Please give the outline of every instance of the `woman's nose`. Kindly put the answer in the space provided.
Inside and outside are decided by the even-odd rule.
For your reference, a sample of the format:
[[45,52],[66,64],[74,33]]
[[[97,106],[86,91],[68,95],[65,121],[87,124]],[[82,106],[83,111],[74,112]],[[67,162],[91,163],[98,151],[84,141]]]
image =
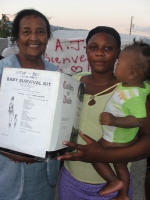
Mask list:
[[102,48],[98,48],[96,52],[96,56],[103,56],[104,54],[104,50]]
[[36,33],[31,33],[30,36],[30,40],[37,40],[38,38]]

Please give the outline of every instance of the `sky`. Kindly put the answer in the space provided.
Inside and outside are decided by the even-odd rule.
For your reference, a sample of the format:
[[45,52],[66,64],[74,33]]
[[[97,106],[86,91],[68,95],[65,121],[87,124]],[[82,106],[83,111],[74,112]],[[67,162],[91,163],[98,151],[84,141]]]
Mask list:
[[49,20],[50,24],[56,26],[60,26],[68,28],[80,29],[84,29],[88,30],[92,29],[97,26],[109,26],[115,28],[119,33],[130,34],[130,27],[132,23],[131,35],[137,35],[144,36],[150,38],[150,0],[89,0],[30,0],[0,0],[0,20],[3,13],[4,14],[8,14],[8,17],[10,17],[10,20],[13,20],[14,15],[21,10],[28,8],[32,8],[36,9],[44,14]]

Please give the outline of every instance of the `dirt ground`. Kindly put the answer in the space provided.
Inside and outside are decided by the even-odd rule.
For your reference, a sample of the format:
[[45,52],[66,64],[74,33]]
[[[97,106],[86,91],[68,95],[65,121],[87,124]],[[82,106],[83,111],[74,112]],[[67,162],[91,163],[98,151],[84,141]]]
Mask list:
[[144,186],[144,182],[146,170],[146,159],[142,160],[136,162],[133,162],[131,166],[131,170],[133,178],[133,196],[132,200],[145,200]]

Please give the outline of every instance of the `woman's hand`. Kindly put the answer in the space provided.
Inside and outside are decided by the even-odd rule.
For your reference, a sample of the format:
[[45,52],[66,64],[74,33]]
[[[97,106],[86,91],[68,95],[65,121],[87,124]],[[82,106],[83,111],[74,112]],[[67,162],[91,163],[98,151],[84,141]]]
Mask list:
[[94,140],[86,135],[82,133],[80,133],[80,135],[87,143],[87,145],[82,145],[70,142],[63,142],[63,144],[67,146],[78,150],[78,151],[71,153],[67,153],[64,155],[58,157],[57,159],[60,160],[70,160],[75,161],[92,162],[99,162],[99,158],[98,160],[97,156],[92,156],[94,155],[101,154],[99,153],[104,153],[105,150],[99,145],[99,143]]

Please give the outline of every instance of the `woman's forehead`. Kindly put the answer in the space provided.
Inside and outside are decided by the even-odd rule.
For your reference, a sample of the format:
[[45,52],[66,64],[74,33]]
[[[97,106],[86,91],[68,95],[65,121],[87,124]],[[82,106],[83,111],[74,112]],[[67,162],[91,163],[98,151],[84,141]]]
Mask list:
[[33,15],[29,15],[31,16],[24,16],[20,21],[20,27],[23,26],[29,26],[33,24],[35,25],[38,24],[41,26],[45,26],[46,28],[46,23],[45,22],[41,17]]
[[118,44],[116,40],[113,36],[109,34],[104,32],[99,32],[101,33],[97,33],[94,35],[89,39],[88,44],[91,43],[107,43]]

